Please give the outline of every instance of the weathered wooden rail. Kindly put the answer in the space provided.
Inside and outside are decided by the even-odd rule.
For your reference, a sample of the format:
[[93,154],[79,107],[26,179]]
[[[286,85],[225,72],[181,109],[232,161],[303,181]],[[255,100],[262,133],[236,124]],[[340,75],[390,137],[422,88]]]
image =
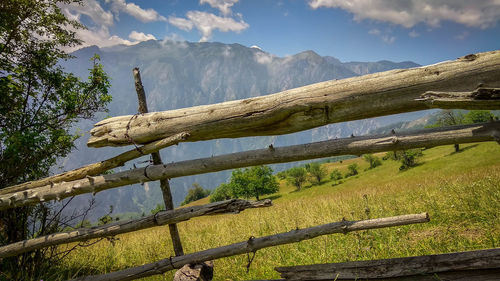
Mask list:
[[500,248],[492,249],[432,255],[389,259],[338,263],[309,265],[286,267],[277,267],[276,270],[280,273],[282,278],[290,280],[379,280],[382,278],[391,278],[390,280],[418,280],[500,280]]
[[386,151],[401,150],[422,147],[431,147],[448,144],[493,141],[500,139],[500,122],[491,122],[489,123],[428,129],[413,133],[378,136],[370,136],[339,139],[285,147],[275,147],[211,157],[161,165],[153,165],[112,174],[97,176],[91,176],[78,180],[48,185],[24,191],[0,195],[0,210],[56,199],[58,200],[79,194],[88,193],[93,193],[108,189],[125,185],[156,180],[164,178],[172,178],[264,164],[280,163],[326,157],[338,155],[358,155]]
[[17,255],[26,252],[46,247],[97,238],[114,236],[120,234],[158,226],[186,221],[192,218],[201,216],[230,213],[238,213],[246,209],[251,208],[268,207],[272,205],[271,200],[268,199],[255,202],[239,199],[233,199],[224,201],[197,206],[186,207],[174,210],[161,211],[153,215],[144,217],[139,219],[123,221],[91,228],[83,228],[65,232],[55,233],[27,240],[21,241],[0,247],[0,258]]
[[[500,51],[495,51],[466,56],[457,60],[411,69],[389,71],[346,79],[323,82],[285,91],[275,94],[247,99],[141,115],[120,116],[103,120],[95,125],[87,145],[93,147],[131,145],[131,138],[135,143],[144,144],[185,132],[190,135],[184,141],[196,141],[213,139],[285,134],[313,128],[327,124],[432,108],[490,109],[499,107],[500,99],[493,89],[489,91],[490,95],[476,95],[477,88],[500,88]],[[432,102],[425,98],[428,91],[437,92],[468,92],[468,98],[464,99],[462,93]]]
[[[500,109],[500,51],[463,56],[455,61],[405,70],[396,70],[336,81],[323,82],[267,96],[177,110],[111,118],[97,123],[88,144],[93,147],[138,144],[145,145],[106,160],[55,176],[6,188],[0,191],[0,210],[52,200],[57,200],[84,193],[94,193],[107,189],[136,183],[159,180],[263,164],[279,163],[341,155],[351,155],[462,143],[500,141],[500,122],[430,129],[410,133],[346,138],[286,147],[274,147],[167,164],[158,164],[107,175],[100,175],[105,171],[122,165],[126,162],[177,143],[222,138],[287,134],[332,123],[432,108]],[[188,264],[255,251],[261,248],[300,241],[322,235],[429,221],[428,214],[421,214],[354,222],[345,221],[268,236],[226,246],[178,256],[156,262],[103,275],[84,277],[77,280],[129,280],[161,273]],[[252,203],[239,200],[163,212],[138,220],[123,222],[91,229],[81,229],[18,242],[0,247],[0,258],[44,247],[100,237],[105,237],[158,225],[176,223],[192,217],[233,210],[235,204],[241,209],[269,203]]]
[[356,221],[341,221],[308,228],[291,230],[289,232],[257,238],[252,238],[247,241],[207,250],[176,257],[172,257],[152,263],[106,274],[101,275],[89,276],[75,279],[75,281],[85,281],[89,280],[98,281],[121,281],[132,280],[149,276],[160,274],[173,269],[180,268],[186,264],[195,264],[210,260],[241,254],[254,252],[260,249],[273,246],[298,242],[304,240],[311,239],[323,235],[338,233],[345,234],[349,232],[419,223],[429,222],[429,217],[427,213],[423,213],[384,218]]

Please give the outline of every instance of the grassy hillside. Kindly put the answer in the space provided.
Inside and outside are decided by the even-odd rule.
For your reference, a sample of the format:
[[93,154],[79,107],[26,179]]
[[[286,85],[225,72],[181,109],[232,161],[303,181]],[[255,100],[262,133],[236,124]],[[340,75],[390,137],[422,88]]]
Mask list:
[[[268,197],[274,198],[274,206],[269,208],[248,210],[236,215],[223,215],[198,218],[178,224],[185,251],[188,253],[247,240],[252,235],[257,237],[341,220],[343,218],[354,220],[424,212],[430,212],[431,223],[365,231],[341,235],[329,235],[298,243],[259,250],[250,268],[250,273],[246,274],[247,256],[243,255],[222,259],[215,261],[215,280],[236,280],[269,279],[280,277],[272,268],[280,266],[412,256],[495,247],[500,247],[500,146],[495,143],[463,145],[464,151],[453,154],[453,146],[446,146],[425,150],[419,166],[406,171],[399,171],[399,163],[391,160],[383,161],[382,165],[371,170],[363,171],[369,165],[360,158],[346,160],[341,163],[324,163],[327,170],[339,169],[345,174],[348,164],[357,163],[361,166],[359,175],[346,179],[342,184],[333,186],[331,182],[325,182],[320,185],[307,186],[298,192],[282,181],[280,193]],[[58,273],[70,278],[75,272],[91,274],[109,272],[166,258],[173,254],[167,226],[121,235],[115,245],[106,241],[73,252],[63,268],[58,269]],[[172,280],[173,271],[161,276],[156,276],[141,280]],[[194,203],[199,204],[209,202],[206,198]]]

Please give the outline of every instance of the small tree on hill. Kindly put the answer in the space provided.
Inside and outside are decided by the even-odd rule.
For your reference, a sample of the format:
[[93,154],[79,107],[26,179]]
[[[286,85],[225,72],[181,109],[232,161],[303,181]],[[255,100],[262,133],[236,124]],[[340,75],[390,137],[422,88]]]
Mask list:
[[406,170],[412,167],[413,167],[417,166],[418,162],[417,163],[417,158],[422,156],[422,150],[420,149],[412,149],[410,150],[402,151],[401,156],[401,164],[402,164],[399,169],[402,170]]
[[301,167],[294,167],[290,169],[289,169],[287,173],[288,174],[287,181],[291,184],[295,186],[297,190],[300,190],[303,184],[306,180],[307,178],[307,174],[305,168]]
[[217,187],[211,195],[210,198],[210,202],[214,202],[228,200],[232,198],[234,198],[230,185],[226,183],[222,183]]
[[345,176],[346,178],[352,176],[356,175],[358,174],[359,166],[355,163],[352,164],[348,166],[348,171]]
[[342,179],[342,175],[340,171],[337,169],[333,170],[330,174],[330,179],[336,181]]
[[326,170],[320,163],[314,162],[316,163],[311,163],[307,165],[306,164],[306,169],[309,174],[314,178],[317,183],[321,183],[321,180],[325,178],[327,174]]
[[468,124],[470,124],[488,122],[495,119],[495,117],[490,111],[484,110],[472,110],[465,114],[463,119],[463,123]]
[[193,183],[191,188],[188,191],[188,193],[184,200],[181,204],[181,206],[189,203],[206,197],[210,194],[210,190],[206,189],[204,189],[197,183]]
[[363,159],[370,164],[369,169],[372,169],[376,167],[381,165],[382,163],[380,159],[376,156],[372,154],[365,154],[364,156],[363,154]]
[[254,197],[259,201],[259,196],[274,193],[279,191],[279,186],[276,179],[272,174],[272,170],[270,167],[261,165],[262,166],[256,166],[242,170],[243,169],[237,169],[233,171],[231,179],[229,184],[231,188],[232,192],[236,197],[240,197],[247,198]]

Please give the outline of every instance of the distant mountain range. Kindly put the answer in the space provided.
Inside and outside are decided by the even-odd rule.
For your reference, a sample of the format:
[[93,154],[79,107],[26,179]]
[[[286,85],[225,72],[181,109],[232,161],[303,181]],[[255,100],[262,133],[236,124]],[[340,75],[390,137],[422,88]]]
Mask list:
[[[392,69],[418,67],[417,63],[384,61],[374,62],[342,62],[335,58],[327,56],[323,57],[312,51],[305,51],[292,56],[280,57],[268,53],[258,48],[251,48],[236,44],[227,44],[206,42],[202,43],[152,40],[131,46],[119,46],[100,48],[94,46],[81,49],[73,53],[75,58],[62,64],[67,70],[85,78],[91,65],[90,58],[95,54],[99,54],[105,70],[110,76],[112,85],[110,90],[113,100],[109,107],[109,116],[132,114],[137,113],[137,99],[131,70],[135,67],[140,68],[150,111],[160,111],[246,98],[269,94],[301,86],[328,80],[345,78]],[[258,137],[238,139],[225,139],[194,143],[184,143],[162,150],[164,162],[185,160],[266,147],[270,144],[280,146],[365,134],[374,129],[398,122],[405,122],[420,118],[429,113],[424,111],[328,125],[323,127],[284,136]],[[95,219],[106,212],[112,204],[116,213],[129,212],[148,213],[157,203],[161,203],[161,194],[157,183],[150,183],[143,186],[137,185],[100,192],[96,197],[98,205],[92,218]],[[88,149],[86,145],[89,131],[95,121],[82,121],[76,126],[87,134],[77,141],[77,150],[64,159],[60,165],[66,170],[108,158],[130,148],[110,148]],[[213,189],[230,176],[230,171],[173,179],[171,183],[175,203],[179,205],[194,181],[206,188]],[[88,196],[79,196],[72,203],[76,206],[82,206],[86,204]],[[147,165],[145,158],[137,161],[121,169]],[[293,165],[291,163],[271,166],[277,171]],[[100,115],[101,120],[106,115]]]

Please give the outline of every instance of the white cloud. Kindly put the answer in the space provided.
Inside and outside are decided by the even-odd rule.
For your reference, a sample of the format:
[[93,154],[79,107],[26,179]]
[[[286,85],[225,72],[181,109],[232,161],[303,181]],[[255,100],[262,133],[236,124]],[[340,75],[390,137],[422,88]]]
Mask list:
[[240,0],[200,0],[200,4],[202,4],[206,3],[210,5],[212,7],[220,10],[223,15],[227,15],[231,14],[231,8],[234,4],[238,2]]
[[111,8],[115,13],[124,12],[132,16],[142,22],[164,21],[168,20],[162,16],[157,12],[153,9],[143,9],[135,3],[126,3],[125,0],[106,0],[107,3],[111,2]]
[[192,29],[193,28],[193,24],[190,20],[183,18],[171,16],[168,18],[168,22],[173,25],[182,30],[188,31]]
[[372,35],[380,35],[381,31],[378,29],[371,29],[368,33]]
[[415,38],[419,36],[420,36],[420,34],[414,30],[410,31],[408,34],[411,38]]
[[387,44],[391,44],[395,42],[396,38],[395,36],[385,35],[384,35],[380,38],[382,38],[383,42]]
[[270,54],[263,52],[255,52],[254,54],[254,58],[258,63],[263,64],[268,64],[272,62],[273,58],[274,57]]
[[154,35],[150,34],[146,34],[142,32],[132,31],[129,35],[128,37],[133,40],[136,41],[141,41],[156,40],[156,38]]
[[104,10],[96,0],[88,0],[81,4],[76,3],[68,4],[63,4],[59,6],[64,14],[70,19],[79,21],[82,14],[87,16],[97,25],[102,25],[109,26],[113,25],[113,16],[111,12]]
[[219,30],[223,32],[239,32],[246,29],[249,25],[241,19],[238,21],[232,18],[228,17],[220,17],[211,13],[204,12],[198,11],[188,11],[186,15],[187,19],[170,16],[168,22],[177,27],[183,30],[190,30],[194,27],[201,33],[202,37],[200,40],[201,43],[207,41],[211,38],[213,30]]
[[338,8],[346,10],[354,14],[354,19],[359,21],[365,19],[370,19],[394,23],[405,27],[410,28],[421,22],[433,27],[439,26],[440,22],[446,20],[456,22],[471,27],[485,28],[493,26],[496,22],[500,20],[500,0],[408,0],[404,1],[382,0],[375,1],[357,0],[310,0],[309,4],[314,10],[321,7]]

